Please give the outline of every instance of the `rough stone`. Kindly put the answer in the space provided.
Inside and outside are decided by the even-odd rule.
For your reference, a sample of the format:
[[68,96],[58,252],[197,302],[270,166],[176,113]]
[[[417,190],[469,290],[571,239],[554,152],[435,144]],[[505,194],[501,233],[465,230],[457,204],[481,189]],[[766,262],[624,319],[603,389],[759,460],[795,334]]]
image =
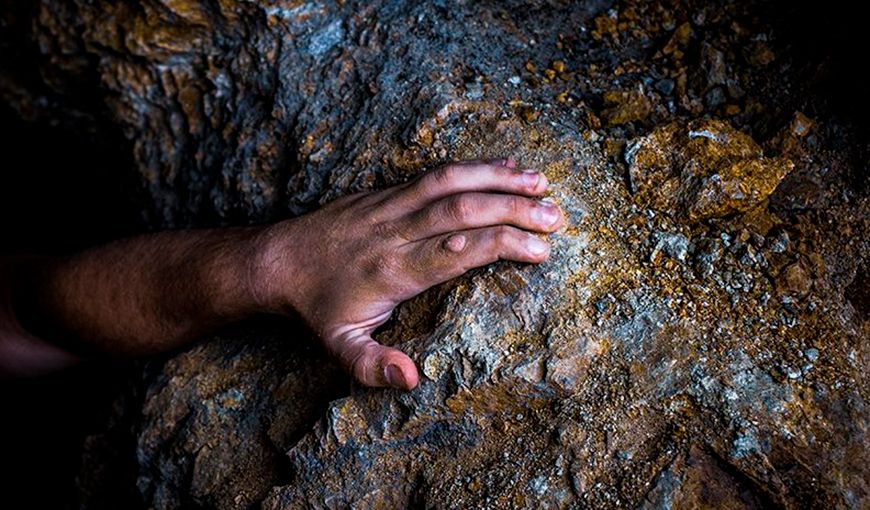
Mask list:
[[602,116],[608,125],[614,126],[631,122],[645,119],[651,112],[652,107],[643,90],[637,90],[635,91],[608,91],[603,95],[603,99],[605,106]]
[[[655,1],[603,2],[519,1],[497,2],[247,2],[39,0],[32,16],[5,20],[17,29],[5,32],[0,92],[26,118],[60,119],[101,136],[122,131],[135,161],[148,227],[248,223],[297,215],[343,194],[399,183],[447,160],[509,155],[546,173],[570,224],[553,238],[552,258],[540,266],[499,263],[432,290],[400,307],[377,339],[407,351],[422,370],[421,387],[410,393],[348,386],[318,350],[297,349],[297,327],[241,325],[144,372],[144,404],[135,410],[139,490],[146,507],[161,508],[608,508],[685,506],[865,508],[870,503],[868,266],[870,197],[853,179],[853,135],[834,118],[800,103],[803,77],[770,31],[776,20],[754,2],[681,3],[670,9]],[[701,118],[707,81],[722,82],[741,107],[728,121]],[[785,129],[794,111],[814,111],[812,134],[778,145],[763,134]],[[794,185],[778,185],[790,171],[789,180],[825,184],[824,210],[808,192],[798,201],[815,207],[787,207]],[[15,34],[30,36],[36,56],[6,52]],[[647,92],[650,75],[674,80],[670,98]],[[775,188],[781,209],[765,204]],[[626,155],[627,171],[612,149],[621,147]]]
[[136,483],[145,500],[155,508],[186,508],[191,506],[221,509],[248,508],[261,501],[273,486],[290,478],[284,454],[326,409],[325,401],[346,393],[347,379],[312,338],[297,334],[288,338],[280,325],[243,324],[218,335],[169,360],[149,386],[140,418],[142,430],[137,439],[137,456],[141,472]]
[[625,159],[629,167],[629,177],[632,188],[639,202],[662,212],[673,213],[690,222],[723,217],[748,210],[768,197],[787,173],[793,168],[793,163],[785,158],[768,158],[763,156],[761,149],[750,137],[736,130],[725,122],[703,120],[687,124],[673,123],[656,129],[648,135],[632,142],[626,149]]
[[691,242],[682,234],[674,234],[663,232],[653,232],[652,237],[653,248],[650,254],[650,261],[654,263],[660,259],[660,255],[664,254],[680,262],[686,262],[688,256],[692,248]]

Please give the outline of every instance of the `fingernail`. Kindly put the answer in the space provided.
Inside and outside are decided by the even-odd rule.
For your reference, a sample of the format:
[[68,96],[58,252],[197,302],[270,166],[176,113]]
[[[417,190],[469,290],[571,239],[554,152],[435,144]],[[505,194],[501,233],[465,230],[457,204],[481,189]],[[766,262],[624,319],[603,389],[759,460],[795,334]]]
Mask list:
[[393,387],[403,389],[407,388],[407,383],[401,370],[398,365],[390,364],[384,368],[384,376],[389,385]]
[[537,224],[547,227],[551,226],[557,222],[560,215],[556,206],[550,203],[539,201],[538,206],[533,209],[533,218]]
[[530,169],[522,170],[522,177],[521,177],[523,184],[524,184],[530,187],[536,187],[540,180],[540,173],[534,170]]
[[537,256],[542,255],[548,251],[549,247],[548,243],[542,240],[535,236],[529,236],[527,243],[527,248],[530,253]]

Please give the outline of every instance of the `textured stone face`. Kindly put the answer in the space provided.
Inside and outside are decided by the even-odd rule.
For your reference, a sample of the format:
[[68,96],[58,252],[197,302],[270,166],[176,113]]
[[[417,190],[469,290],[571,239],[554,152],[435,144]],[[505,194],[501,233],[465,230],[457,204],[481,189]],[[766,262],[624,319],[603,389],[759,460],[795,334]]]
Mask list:
[[627,149],[625,158],[628,165],[630,184],[642,203],[664,213],[677,212],[684,220],[695,221],[724,217],[734,213],[747,211],[767,198],[794,165],[787,158],[764,158],[760,147],[749,137],[722,121],[699,121],[688,125],[676,123],[660,127],[648,135],[632,143]]
[[562,2],[252,2],[124,1],[111,4],[42,0],[33,26],[42,52],[43,89],[19,87],[24,73],[3,74],[0,91],[29,116],[69,116],[84,104],[80,88],[88,85],[105,112],[78,119],[91,130],[121,129],[131,144],[151,226],[211,225],[283,218],[350,192],[395,184],[445,160],[509,155],[546,173],[570,225],[554,237],[551,261],[536,267],[499,263],[431,291],[402,306],[378,339],[408,351],[425,377],[413,393],[348,387],[320,351],[298,347],[299,333],[245,326],[183,352],[145,380],[148,388],[137,428],[138,485],[147,506],[242,508],[395,508],[724,507],[865,507],[870,504],[868,441],[870,345],[867,314],[868,190],[854,174],[849,132],[831,118],[806,118],[795,61],[768,36],[775,16],[755,5]]
[[287,336],[278,326],[244,325],[220,335],[211,342],[199,345],[169,361],[151,384],[141,411],[141,421],[146,424],[137,438],[137,455],[141,469],[137,484],[146,501],[155,508],[183,508],[194,505],[216,508],[247,508],[261,501],[272,486],[287,479],[287,468],[284,453],[324,411],[328,400],[343,396],[348,381],[311,339],[298,335]]

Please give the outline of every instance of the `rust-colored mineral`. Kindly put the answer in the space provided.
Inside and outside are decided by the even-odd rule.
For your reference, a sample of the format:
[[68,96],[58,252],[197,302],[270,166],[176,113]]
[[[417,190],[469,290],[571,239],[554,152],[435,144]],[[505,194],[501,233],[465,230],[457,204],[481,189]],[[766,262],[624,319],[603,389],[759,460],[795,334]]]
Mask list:
[[664,213],[674,213],[685,220],[692,221],[725,217],[735,213],[744,212],[765,200],[794,165],[786,157],[764,158],[761,148],[747,135],[736,130],[724,121],[706,120],[687,124],[674,123],[657,128],[648,135],[635,141],[627,148],[625,156],[631,185],[642,205]]

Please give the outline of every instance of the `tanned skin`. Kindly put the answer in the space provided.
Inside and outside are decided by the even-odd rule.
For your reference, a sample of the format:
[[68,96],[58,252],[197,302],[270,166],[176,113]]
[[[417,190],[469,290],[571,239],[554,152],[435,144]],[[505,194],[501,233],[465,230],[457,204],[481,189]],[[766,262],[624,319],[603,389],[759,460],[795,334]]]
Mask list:
[[361,193],[341,198],[308,215],[268,226],[167,232],[130,238],[63,258],[0,259],[0,376],[36,375],[69,366],[94,353],[124,356],[147,355],[181,347],[221,325],[258,313],[298,314],[313,328],[333,355],[361,384],[411,390],[419,383],[416,364],[402,351],[376,343],[371,333],[387,320],[396,306],[435,285],[500,259],[537,264],[547,259],[550,247],[540,234],[553,233],[565,223],[556,205],[538,200],[548,186],[546,177],[539,172],[518,170],[513,159],[454,163],[426,173],[412,182],[381,191]]

